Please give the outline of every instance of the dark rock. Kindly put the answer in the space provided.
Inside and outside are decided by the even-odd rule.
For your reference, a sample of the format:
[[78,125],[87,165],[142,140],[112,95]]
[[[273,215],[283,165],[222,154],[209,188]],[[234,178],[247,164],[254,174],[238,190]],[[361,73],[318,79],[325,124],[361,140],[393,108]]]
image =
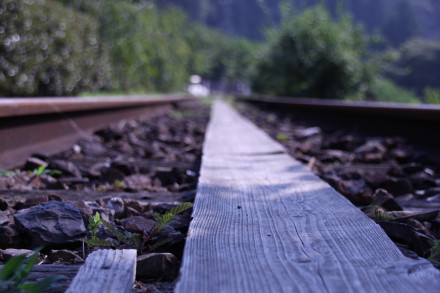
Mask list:
[[70,161],[60,160],[51,160],[49,166],[49,168],[56,170],[58,170],[62,172],[63,176],[82,178],[81,172],[80,171],[76,165]]
[[68,250],[51,250],[49,256],[48,254],[48,258],[52,263],[69,264],[77,264],[84,263],[84,260],[78,255],[72,251]]
[[363,174],[363,178],[367,183],[370,186],[374,189],[376,189],[383,185],[383,184],[389,180],[390,180],[390,175],[389,177],[386,173],[380,172],[374,172],[368,171],[370,172],[366,172]]
[[175,229],[187,230],[189,226],[191,219],[191,217],[190,216],[182,215],[177,215],[176,214],[175,219],[168,225]]
[[179,264],[177,258],[173,254],[169,253],[149,253],[151,254],[142,255],[137,258],[136,275],[138,280],[147,281],[155,280],[168,281],[173,281],[177,277],[179,268]]
[[415,162],[409,162],[411,163],[404,164],[402,167],[403,171],[408,174],[413,174],[418,172],[423,171],[423,165],[419,163]]
[[380,221],[378,223],[391,239],[407,244],[411,250],[415,251],[419,256],[423,257],[427,257],[431,246],[432,239],[425,235],[416,231],[408,224],[391,221]]
[[381,185],[382,188],[387,190],[389,192],[395,196],[398,196],[407,194],[412,192],[413,191],[413,187],[410,180],[409,180],[405,178],[389,178],[387,181],[382,184]]
[[14,225],[10,225],[8,226],[0,226],[0,248],[16,248],[23,247],[26,241],[24,238],[15,227]]
[[412,226],[415,230],[416,231],[425,235],[431,238],[435,238],[434,237],[428,227],[423,224],[419,221],[415,219],[409,219],[405,222],[409,225]]
[[426,199],[427,202],[440,202],[440,194],[438,194],[427,198]]
[[311,137],[316,136],[321,134],[321,129],[318,127],[311,127],[307,128],[300,128],[295,130],[294,134],[297,139],[302,140],[307,139]]
[[157,168],[154,177],[156,178],[160,181],[162,186],[167,186],[175,184],[178,180],[177,170],[174,168]]
[[134,173],[135,172],[135,168],[132,166],[134,165],[127,162],[119,161],[114,161],[113,163],[112,161],[111,167],[125,174],[126,175],[130,175]]
[[75,242],[80,240],[85,236],[86,230],[80,211],[75,207],[67,203],[55,201],[51,201],[28,209],[19,210],[14,216],[17,227],[29,235],[32,242],[32,246],[34,247]]
[[48,166],[48,163],[38,158],[33,157],[29,157],[26,162],[24,166],[24,169],[30,171],[35,170],[43,166],[46,167]]
[[95,215],[97,211],[100,215],[101,219],[102,219],[108,222],[111,221],[113,221],[114,215],[114,210],[109,209],[101,206],[96,202],[88,201],[84,201],[84,203],[88,208],[92,210],[92,215]]
[[411,158],[411,154],[413,151],[408,148],[397,148],[391,151],[392,158],[393,156],[398,162],[403,163],[408,162]]
[[177,206],[179,204],[162,203],[157,204],[152,206],[154,212],[156,213],[163,214],[173,208]]
[[385,190],[383,189],[377,189],[374,194],[373,197],[372,205],[377,205],[382,207],[389,211],[399,211],[403,210],[401,206],[395,201],[393,196]]
[[322,137],[320,136],[315,136],[317,137],[313,137],[309,138],[301,144],[298,146],[298,150],[302,152],[303,154],[310,155],[314,156],[318,154],[321,149],[322,139]]
[[86,139],[80,139],[77,144],[80,147],[81,151],[85,156],[93,158],[100,157],[112,157],[116,155],[117,153],[113,151],[111,151],[106,148],[97,141],[90,139],[84,138]]
[[352,156],[351,154],[344,151],[338,150],[333,150],[329,149],[331,150],[326,150],[321,154],[320,159],[321,162],[326,163],[339,162],[343,163],[348,162],[352,160]]
[[112,167],[108,168],[105,168],[101,169],[101,179],[107,182],[112,183],[117,180],[123,180],[125,176],[126,175],[122,172],[114,168],[110,168]]
[[357,137],[350,135],[344,135],[346,136],[338,137],[330,137],[328,140],[327,138],[323,144],[323,147],[327,149],[338,149],[351,152],[352,151],[364,143],[363,140]]
[[120,198],[116,197],[110,197],[112,198],[107,197],[102,199],[98,201],[99,204],[105,208],[107,208],[114,211],[114,215],[116,218],[120,218],[124,216],[125,209],[124,205],[124,201]]
[[386,151],[386,149],[384,145],[378,141],[373,140],[369,140],[371,141],[368,141],[364,144],[355,149],[354,152],[359,155],[364,155],[370,153],[380,153],[384,154]]
[[337,190],[340,192],[355,205],[359,205],[360,206],[364,205],[368,205],[372,202],[372,198],[371,191],[367,186],[363,179],[356,180],[352,180],[340,181],[337,186]]
[[419,256],[413,251],[409,250],[407,245],[403,245],[398,243],[396,243],[396,245],[402,253],[405,256],[414,259],[419,259]]
[[124,182],[126,182],[128,188],[135,190],[148,190],[151,186],[151,177],[146,175],[138,174],[134,174],[124,178]]
[[149,231],[155,226],[156,222],[152,220],[144,218],[145,217],[139,216],[133,216],[135,217],[126,218],[121,220],[121,223],[124,228],[130,232],[143,234],[145,231]]
[[8,203],[5,199],[1,198],[0,199],[0,211],[4,211],[8,209],[9,208],[9,204]]
[[143,202],[138,200],[124,199],[124,205],[126,209],[129,208],[133,209],[134,210],[138,213],[140,214],[144,213],[148,213],[152,212],[151,203],[147,202]]
[[440,194],[440,187],[433,187],[426,189],[423,194],[424,199],[425,198],[433,196]]
[[6,262],[12,258],[19,255],[23,255],[30,256],[34,254],[34,251],[26,249],[21,249],[7,248],[9,249],[0,250],[0,255],[2,255],[2,261],[5,262]]
[[56,189],[67,190],[68,188],[66,184],[65,184],[61,181],[51,176],[44,174],[40,176],[40,178],[46,189],[53,189],[58,190]]
[[62,197],[58,194],[54,193],[50,193],[49,195],[48,193],[48,199],[51,201],[60,201],[60,202],[64,201]]
[[425,189],[438,186],[437,185],[435,179],[430,175],[425,172],[420,172],[410,176],[410,179],[414,188],[419,189]]
[[6,224],[8,224],[10,220],[9,219],[10,212],[7,210],[5,211],[0,211],[0,226]]
[[388,170],[387,174],[394,177],[405,177],[406,175],[404,171],[398,166],[393,166]]
[[49,201],[49,200],[48,196],[39,196],[35,197],[29,198],[25,200],[20,208],[20,209],[29,208]]

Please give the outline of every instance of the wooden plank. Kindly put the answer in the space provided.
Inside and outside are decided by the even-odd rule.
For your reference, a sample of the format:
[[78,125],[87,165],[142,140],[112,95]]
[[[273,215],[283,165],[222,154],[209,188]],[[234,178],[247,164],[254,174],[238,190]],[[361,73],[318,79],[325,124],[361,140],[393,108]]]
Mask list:
[[92,293],[99,292],[118,293],[131,292],[135,277],[136,267],[136,250],[132,249],[126,250],[99,250],[94,252],[88,256],[84,264],[80,269],[78,273],[65,293]]
[[[253,124],[248,120],[240,116],[237,112],[232,110],[227,104],[215,100],[211,115],[211,119],[208,126],[209,131],[206,132],[203,153],[206,155],[253,155],[273,153],[286,153],[285,149],[278,143],[272,140],[268,135],[261,131]],[[252,135],[247,134],[252,133]]]
[[[246,136],[259,136],[258,140],[266,145],[252,156],[254,145],[240,146],[240,156],[233,150],[236,138],[244,135],[239,133],[244,127],[229,127],[241,123],[241,119],[235,120],[227,116],[233,111],[222,104],[216,103],[213,110],[217,119],[225,119],[210,124],[193,215],[185,250],[180,279],[176,287],[176,292],[379,292],[440,292],[440,273],[425,259],[414,260],[405,257],[377,224],[362,213],[345,198],[299,163],[285,153],[272,154],[271,143],[262,141],[260,130],[247,128]],[[220,132],[224,140],[223,146],[228,149],[221,151],[220,155],[208,148],[219,149],[211,140]],[[246,138],[242,142],[252,142],[258,139]],[[269,149],[269,154],[261,153],[262,149]],[[227,141],[230,133],[233,141]]]

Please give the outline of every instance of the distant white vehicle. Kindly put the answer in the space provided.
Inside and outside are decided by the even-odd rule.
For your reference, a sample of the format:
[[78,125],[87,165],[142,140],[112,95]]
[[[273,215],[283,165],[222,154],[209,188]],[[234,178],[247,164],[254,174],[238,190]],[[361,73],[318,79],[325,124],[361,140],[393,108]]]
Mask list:
[[204,96],[208,96],[210,93],[210,91],[208,87],[202,84],[202,78],[198,75],[192,75],[190,78],[190,85],[187,86],[187,91],[191,94],[195,96],[199,96],[203,97]]

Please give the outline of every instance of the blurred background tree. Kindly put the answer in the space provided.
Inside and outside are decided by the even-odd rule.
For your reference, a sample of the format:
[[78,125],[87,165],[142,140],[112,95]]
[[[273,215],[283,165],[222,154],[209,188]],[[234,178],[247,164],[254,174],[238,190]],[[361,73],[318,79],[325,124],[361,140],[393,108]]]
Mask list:
[[322,4],[313,8],[291,15],[285,15],[279,29],[268,34],[269,44],[264,54],[259,61],[252,83],[254,89],[258,92],[283,96],[294,96],[315,97],[335,99],[340,99],[353,95],[363,94],[372,78],[372,67],[365,65],[366,53],[366,40],[360,27],[353,24],[352,19],[347,15],[341,15],[338,20],[334,20]]
[[[184,92],[189,76],[199,74],[212,85],[220,84],[222,90],[235,90],[237,84],[253,84],[255,91],[273,94],[300,95],[333,98],[379,99],[399,93],[399,86],[413,97],[423,99],[426,93],[440,88],[439,50],[440,34],[440,1],[434,0],[199,0],[0,0],[0,96],[53,96],[100,92],[127,93]],[[296,13],[288,15],[279,7],[282,2],[289,3]],[[381,35],[382,43],[367,42],[369,35]],[[401,56],[386,63],[381,56]]]

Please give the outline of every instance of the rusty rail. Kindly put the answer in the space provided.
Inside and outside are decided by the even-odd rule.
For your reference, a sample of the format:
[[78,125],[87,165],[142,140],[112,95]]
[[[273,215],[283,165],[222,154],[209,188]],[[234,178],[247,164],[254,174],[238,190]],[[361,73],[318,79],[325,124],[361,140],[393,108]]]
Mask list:
[[162,114],[172,109],[176,103],[188,102],[194,99],[189,95],[169,95],[165,96],[135,97],[131,96],[112,98],[10,98],[0,99],[0,169],[7,169],[20,166],[29,155],[37,151],[46,154],[52,154],[62,150],[79,138],[88,136],[99,128],[126,118],[140,117],[144,118]]

